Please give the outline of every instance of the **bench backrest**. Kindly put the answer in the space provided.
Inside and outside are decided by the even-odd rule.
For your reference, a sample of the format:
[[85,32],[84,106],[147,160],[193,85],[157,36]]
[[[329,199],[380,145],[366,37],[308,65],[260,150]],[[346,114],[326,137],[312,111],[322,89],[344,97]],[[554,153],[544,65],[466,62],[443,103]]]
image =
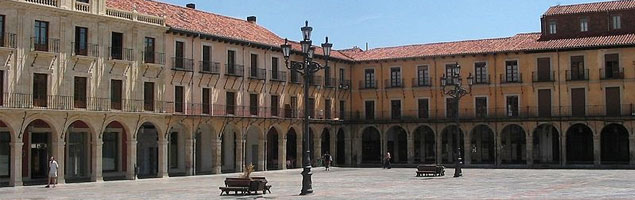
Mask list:
[[250,184],[251,180],[247,178],[226,178],[225,183],[226,186],[229,187],[250,187]]
[[437,170],[437,166],[431,165],[421,165],[417,166],[417,169],[420,171],[435,171]]

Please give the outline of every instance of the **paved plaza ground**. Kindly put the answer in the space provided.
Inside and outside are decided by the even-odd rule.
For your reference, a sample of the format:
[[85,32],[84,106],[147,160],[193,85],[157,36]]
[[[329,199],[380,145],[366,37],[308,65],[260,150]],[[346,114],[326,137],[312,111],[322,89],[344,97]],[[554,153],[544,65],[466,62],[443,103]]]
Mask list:
[[272,194],[245,196],[220,196],[218,187],[222,185],[225,177],[236,177],[240,174],[229,174],[158,179],[146,179],[134,181],[118,181],[95,183],[80,183],[60,185],[55,188],[45,188],[41,186],[33,186],[0,188],[0,199],[178,199],[182,200],[191,199],[341,199],[508,199],[635,199],[635,171],[629,170],[547,170],[525,169],[464,169],[464,177],[452,178],[453,169],[447,169],[445,177],[415,177],[414,169],[404,168],[395,168],[388,170],[373,168],[334,168],[328,172],[320,168],[314,168],[313,182],[314,194],[307,196],[299,196],[301,181],[300,169],[263,172],[254,172],[253,176],[266,176],[272,186]]

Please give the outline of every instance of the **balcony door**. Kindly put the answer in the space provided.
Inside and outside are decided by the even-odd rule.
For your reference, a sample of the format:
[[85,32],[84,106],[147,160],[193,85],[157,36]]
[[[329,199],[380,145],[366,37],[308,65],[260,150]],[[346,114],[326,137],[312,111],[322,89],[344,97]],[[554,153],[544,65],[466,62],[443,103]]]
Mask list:
[[391,118],[394,119],[401,119],[401,100],[391,100]]
[[374,69],[365,69],[365,75],[364,80],[365,78],[364,88],[374,88],[375,86],[375,76]]
[[539,90],[538,91],[538,116],[541,117],[547,117],[551,116],[551,105],[552,107],[551,98],[551,90],[547,89],[541,89]]
[[227,74],[231,74],[234,75],[235,73],[235,51],[229,50],[228,49],[227,56]]
[[571,59],[571,68],[570,80],[583,80],[585,79],[584,60],[584,56],[572,56]]
[[111,57],[112,59],[121,60],[123,57],[123,33],[113,32],[112,31],[111,40]]
[[74,107],[77,108],[86,108],[87,102],[87,78],[85,77],[75,77],[74,80]]
[[401,72],[400,68],[396,67],[395,68],[391,68],[390,71],[391,79],[390,77],[391,82],[390,83],[390,87],[401,87]]
[[76,27],[75,32],[75,42],[74,46],[75,50],[74,52],[76,55],[80,55],[87,56],[88,54],[88,29],[84,27]]
[[175,59],[174,68],[181,69],[185,68],[184,67],[184,43],[179,41],[178,40],[175,44]]
[[586,98],[585,91],[586,93],[586,88],[572,88],[571,91],[571,106],[572,116],[580,117],[584,117],[586,113]]
[[120,110],[122,109],[122,80],[111,80],[111,109]]
[[551,81],[551,80],[550,58],[538,58],[537,61],[538,64],[537,69],[537,75],[538,81]]
[[621,108],[620,89],[619,87],[607,87],[606,89],[605,87],[606,95],[605,94],[606,102],[606,115],[609,116],[619,116],[621,112],[620,113]]
[[373,101],[365,101],[365,119],[368,120],[374,120],[375,116],[375,102]]
[[33,105],[37,107],[47,107],[47,92],[48,82],[47,80],[48,76],[47,74],[43,74],[35,73],[33,79]]
[[34,37],[33,46],[36,51],[48,51],[49,35],[49,23],[44,21],[40,21],[36,20],[34,26]]

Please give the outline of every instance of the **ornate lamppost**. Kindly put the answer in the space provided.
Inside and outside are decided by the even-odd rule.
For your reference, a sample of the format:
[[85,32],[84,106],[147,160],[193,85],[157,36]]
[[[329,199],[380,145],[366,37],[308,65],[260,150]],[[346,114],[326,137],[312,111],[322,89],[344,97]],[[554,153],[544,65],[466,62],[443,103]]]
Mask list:
[[454,177],[458,177],[462,176],[461,164],[462,164],[460,141],[459,106],[460,99],[464,96],[470,94],[472,90],[473,81],[473,77],[471,72],[467,78],[468,88],[464,88],[462,84],[462,78],[460,74],[460,70],[461,66],[457,63],[449,69],[446,69],[446,73],[450,74],[443,74],[441,78],[441,85],[443,89],[443,93],[448,96],[452,97],[452,100],[456,107],[456,111],[454,114],[456,126],[456,142],[457,146],[455,156],[455,170]]
[[303,36],[303,41],[300,42],[302,50],[303,62],[289,62],[291,50],[291,46],[285,38],[285,44],[281,45],[281,47],[285,61],[285,65],[287,69],[301,73],[304,79],[304,92],[303,99],[304,109],[303,132],[303,169],[302,173],[303,178],[302,183],[302,189],[300,195],[304,195],[313,193],[312,187],[311,174],[312,176],[310,155],[311,151],[309,147],[310,134],[309,133],[309,117],[308,106],[309,96],[308,98],[310,80],[313,76],[312,75],[322,69],[328,67],[328,60],[330,56],[330,52],[332,47],[332,44],[328,42],[328,37],[326,37],[326,42],[321,45],[322,46],[325,60],[325,65],[323,66],[318,63],[313,61],[315,49],[312,45],[312,42],[310,38],[311,32],[313,28],[308,26],[308,21],[306,21],[305,26],[301,28]]

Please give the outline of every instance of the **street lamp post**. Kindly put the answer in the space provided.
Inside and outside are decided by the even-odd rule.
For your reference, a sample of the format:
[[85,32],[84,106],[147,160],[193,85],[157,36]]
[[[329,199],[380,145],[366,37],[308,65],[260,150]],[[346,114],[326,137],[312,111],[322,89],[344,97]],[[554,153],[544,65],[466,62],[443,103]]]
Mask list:
[[285,38],[285,44],[281,45],[281,47],[285,61],[285,65],[287,69],[301,73],[304,78],[304,93],[303,98],[304,110],[303,131],[304,129],[303,138],[303,169],[302,173],[303,178],[302,185],[302,189],[300,195],[304,195],[313,193],[312,187],[311,174],[312,176],[310,155],[311,151],[309,147],[310,134],[309,133],[309,120],[308,103],[309,99],[308,95],[309,91],[310,79],[313,74],[324,68],[328,67],[328,60],[330,56],[330,52],[332,47],[332,44],[328,42],[328,37],[326,37],[326,42],[321,45],[322,46],[325,60],[325,65],[323,66],[318,63],[313,61],[315,50],[310,39],[312,28],[308,26],[308,21],[306,21],[305,26],[301,28],[303,39],[300,43],[302,49],[303,61],[302,63],[294,62],[289,62],[291,50],[291,46]]
[[462,176],[461,163],[462,165],[461,156],[460,140],[459,107],[459,103],[461,98],[466,95],[470,94],[472,90],[473,81],[473,77],[471,72],[467,78],[468,88],[464,88],[462,84],[462,78],[460,74],[460,70],[461,66],[457,63],[450,68],[452,69],[446,69],[446,73],[450,74],[443,74],[441,78],[441,85],[443,89],[443,93],[448,96],[452,97],[453,101],[456,105],[455,120],[457,130],[456,131],[456,142],[457,146],[455,156],[455,170],[454,177],[458,177]]

